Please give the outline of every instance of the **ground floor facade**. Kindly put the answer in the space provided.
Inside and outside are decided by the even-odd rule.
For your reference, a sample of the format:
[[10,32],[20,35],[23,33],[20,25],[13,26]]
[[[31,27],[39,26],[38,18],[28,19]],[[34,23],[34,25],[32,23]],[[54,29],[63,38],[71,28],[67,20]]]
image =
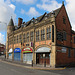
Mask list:
[[22,61],[24,63],[29,64],[33,64],[31,63],[36,64],[44,65],[45,64],[46,65],[56,67],[54,66],[59,66],[63,65],[61,66],[66,65],[71,63],[75,63],[75,49],[74,49],[70,47],[58,46],[53,45],[51,46],[45,45],[41,45],[35,48],[35,52],[33,48],[34,47],[25,47],[21,50],[20,48],[15,48],[13,51],[12,53],[12,51],[8,53],[9,57],[9,59],[13,59],[15,61]]

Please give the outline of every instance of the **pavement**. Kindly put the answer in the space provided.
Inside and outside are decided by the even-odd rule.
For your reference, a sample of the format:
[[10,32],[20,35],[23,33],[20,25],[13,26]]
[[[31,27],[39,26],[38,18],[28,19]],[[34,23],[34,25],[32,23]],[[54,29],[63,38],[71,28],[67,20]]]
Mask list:
[[4,58],[4,56],[0,56],[0,60],[1,62],[13,65],[25,68],[31,69],[44,70],[64,70],[66,68],[64,67],[65,68],[59,67],[61,68],[50,67],[48,66],[44,67],[44,65],[33,65],[33,66],[29,64],[26,64],[22,62],[18,61],[14,61],[7,59]]

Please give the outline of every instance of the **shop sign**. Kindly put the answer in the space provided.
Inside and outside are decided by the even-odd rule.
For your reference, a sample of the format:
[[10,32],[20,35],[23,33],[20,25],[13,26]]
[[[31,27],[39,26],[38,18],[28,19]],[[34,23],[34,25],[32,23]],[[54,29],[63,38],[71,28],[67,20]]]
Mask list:
[[32,52],[32,48],[28,47],[26,47],[21,51],[24,53],[28,53]]
[[62,47],[62,53],[66,53],[66,47]]
[[56,50],[57,52],[61,52],[61,50]]
[[21,49],[19,48],[15,48],[14,51],[14,53],[19,52],[21,52]]

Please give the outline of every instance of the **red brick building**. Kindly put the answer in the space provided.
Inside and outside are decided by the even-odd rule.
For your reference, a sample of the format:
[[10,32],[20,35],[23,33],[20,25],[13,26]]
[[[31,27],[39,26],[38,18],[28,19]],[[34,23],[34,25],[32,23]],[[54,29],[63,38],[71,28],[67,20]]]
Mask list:
[[0,55],[3,55],[5,51],[5,45],[0,43]]
[[[23,19],[19,18],[18,23],[18,28],[16,29],[13,23],[13,20],[11,19],[8,26],[7,37],[7,47],[6,56],[9,57],[11,55],[13,60],[17,60],[21,61],[20,60],[26,63],[31,63],[33,59],[33,63],[36,64],[42,64],[42,65],[46,62],[47,65],[54,66],[61,66],[70,64],[75,63],[75,33],[72,29],[67,13],[63,2],[62,1],[62,6],[59,8],[47,14],[48,13],[45,13],[41,16],[35,19],[36,18],[33,18],[29,21],[25,23],[26,22],[22,23]],[[11,54],[9,54],[8,55],[8,51],[9,53],[11,48],[12,50]]]

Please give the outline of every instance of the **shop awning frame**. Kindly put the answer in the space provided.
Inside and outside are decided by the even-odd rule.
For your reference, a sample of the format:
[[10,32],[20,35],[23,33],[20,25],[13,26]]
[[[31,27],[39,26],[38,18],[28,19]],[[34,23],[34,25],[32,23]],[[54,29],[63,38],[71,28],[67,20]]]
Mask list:
[[47,47],[41,47],[39,48],[34,52],[39,53],[44,53],[51,52],[51,49]]
[[13,51],[13,49],[11,48],[8,53],[12,53]]

